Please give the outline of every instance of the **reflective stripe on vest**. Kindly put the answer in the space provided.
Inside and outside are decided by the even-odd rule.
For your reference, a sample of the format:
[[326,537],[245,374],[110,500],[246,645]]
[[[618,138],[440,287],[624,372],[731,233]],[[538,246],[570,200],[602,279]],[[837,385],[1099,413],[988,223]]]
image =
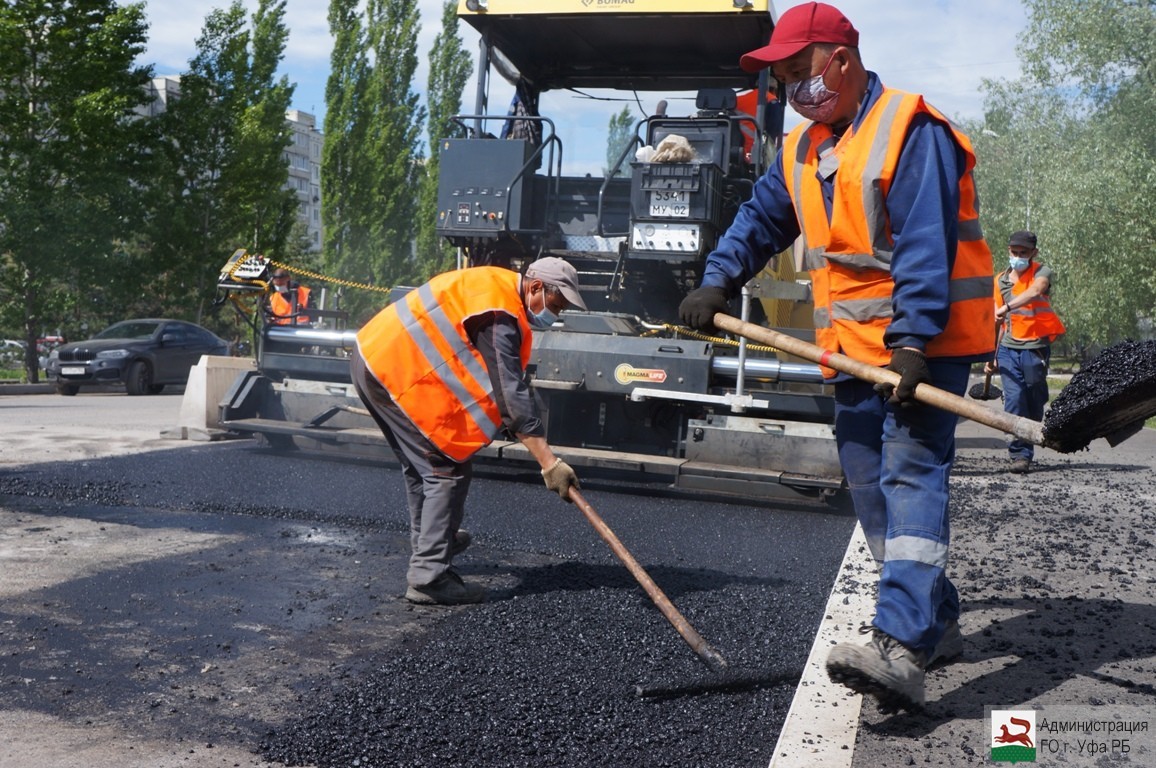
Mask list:
[[487,368],[478,350],[470,343],[464,325],[469,317],[497,311],[507,313],[517,319],[522,335],[520,359],[523,368],[529,363],[532,337],[520,294],[520,277],[512,271],[494,267],[481,267],[441,274],[380,312],[358,334],[356,342],[368,368],[419,430],[449,458],[463,462],[502,433],[503,425]]
[[[1040,295],[1028,303],[1009,312],[1005,322],[1010,324],[1009,330],[1013,339],[1024,341],[1038,339],[1046,339],[1051,342],[1066,332],[1066,328],[1050,304],[1050,298],[1046,295]],[[1006,276],[1011,279],[1011,269],[995,278],[996,293],[1005,305],[1013,298],[1020,295],[1032,285],[1040,266],[1037,262],[1032,261],[1028,270],[1011,281],[1010,291],[1002,291],[999,277]]]
[[[811,271],[817,344],[872,364],[887,365],[891,353],[883,346],[883,335],[892,317],[891,299],[894,287],[890,274],[893,244],[886,206],[886,199],[910,121],[924,112],[947,124],[967,156],[967,167],[960,181],[957,252],[947,293],[951,311],[946,330],[928,343],[927,353],[934,358],[990,354],[994,343],[990,333],[979,330],[995,325],[988,287],[992,278],[992,260],[980,228],[972,172],[974,157],[969,140],[920,97],[886,89],[858,127],[836,141],[828,126],[814,123],[799,126],[785,139],[783,152],[784,172],[804,242],[804,265]],[[830,219],[824,203],[820,174],[830,175],[838,168]]]

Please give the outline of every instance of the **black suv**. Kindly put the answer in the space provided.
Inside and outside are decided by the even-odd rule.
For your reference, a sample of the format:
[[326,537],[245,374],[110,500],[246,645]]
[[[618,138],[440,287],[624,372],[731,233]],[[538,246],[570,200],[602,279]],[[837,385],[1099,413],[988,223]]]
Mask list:
[[184,321],[168,319],[135,319],[116,323],[88,340],[62,345],[51,353],[46,368],[48,378],[55,381],[57,392],[62,395],[76,395],[82,385],[123,383],[129,395],[159,394],[166,385],[185,385],[191,367],[197,363],[202,355],[228,355],[230,351],[228,343],[203,327]]

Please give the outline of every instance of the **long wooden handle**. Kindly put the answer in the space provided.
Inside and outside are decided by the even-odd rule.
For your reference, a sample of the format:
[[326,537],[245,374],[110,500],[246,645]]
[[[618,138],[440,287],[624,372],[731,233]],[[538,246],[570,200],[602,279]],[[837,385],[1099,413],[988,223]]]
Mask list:
[[719,653],[712,647],[706,641],[672,603],[588,502],[584,498],[576,488],[570,486],[569,497],[583,513],[595,529],[643,588],[654,603],[687,643],[713,672],[722,672],[728,667],[727,663]]
[[[712,320],[717,328],[776,348],[788,353],[871,383],[887,383],[897,386],[901,378],[899,374],[891,370],[862,362],[838,353],[832,353],[816,345],[765,327],[746,322],[722,313],[717,313]],[[967,418],[1037,445],[1044,445],[1043,423],[989,408],[928,384],[918,384],[913,395],[918,401]]]

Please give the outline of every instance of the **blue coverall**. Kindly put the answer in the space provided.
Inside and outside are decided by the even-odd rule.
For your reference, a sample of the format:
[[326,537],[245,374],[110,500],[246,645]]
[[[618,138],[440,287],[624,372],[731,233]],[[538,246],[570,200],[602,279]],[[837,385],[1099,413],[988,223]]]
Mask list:
[[[931,654],[948,621],[959,619],[959,595],[945,573],[950,534],[948,521],[949,477],[954,458],[955,415],[922,404],[900,409],[890,406],[869,384],[840,375],[834,381],[837,447],[858,517],[875,558],[882,566],[874,626],[913,650]],[[894,248],[891,264],[893,314],[883,340],[888,348],[911,347],[922,349],[946,327],[949,315],[948,285],[956,252],[960,181],[966,169],[966,155],[947,126],[924,113],[911,123],[886,202]],[[702,286],[725,288],[733,297],[745,282],[760,271],[771,256],[790,246],[801,232],[786,185],[781,151],[707,261]],[[971,364],[988,356],[970,358],[931,358],[928,363],[933,385],[962,396],[966,388]],[[869,73],[868,91],[853,124],[856,129],[883,91],[876,73]],[[822,180],[828,216],[832,213],[833,177]]]

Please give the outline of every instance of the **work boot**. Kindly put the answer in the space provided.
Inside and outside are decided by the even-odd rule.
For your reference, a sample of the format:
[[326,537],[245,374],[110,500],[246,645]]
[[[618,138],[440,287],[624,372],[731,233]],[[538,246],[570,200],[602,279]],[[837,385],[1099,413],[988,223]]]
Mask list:
[[925,654],[908,649],[892,637],[877,629],[873,629],[871,641],[865,646],[843,643],[835,646],[830,652],[826,663],[828,674],[833,681],[840,683],[859,693],[871,695],[878,699],[880,710],[886,713],[894,712],[901,708],[913,711],[920,709],[924,703]]
[[1015,474],[1027,474],[1030,470],[1031,460],[1026,458],[1019,458],[1012,460],[1008,471]]
[[944,633],[934,649],[926,664],[926,668],[930,668],[939,664],[947,664],[962,656],[963,652],[963,639],[958,621],[953,620],[946,623]]
[[465,551],[470,545],[472,541],[472,537],[468,531],[459,529],[456,533],[451,548],[451,558],[455,557]]
[[418,586],[410,585],[405,594],[405,598],[412,603],[427,605],[456,605],[480,603],[484,601],[486,594],[485,589],[477,585],[465,583],[453,569],[447,571],[429,585]]

